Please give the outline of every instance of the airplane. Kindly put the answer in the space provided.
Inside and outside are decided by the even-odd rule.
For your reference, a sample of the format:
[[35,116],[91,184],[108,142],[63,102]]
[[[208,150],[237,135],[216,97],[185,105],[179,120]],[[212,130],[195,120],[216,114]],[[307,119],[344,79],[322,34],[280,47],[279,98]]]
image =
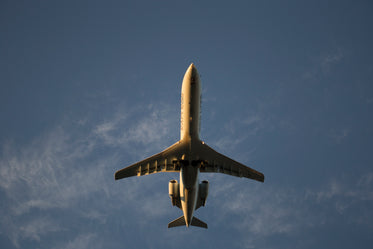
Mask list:
[[207,224],[194,216],[194,211],[203,206],[205,206],[209,188],[209,183],[206,179],[199,183],[199,173],[221,173],[239,177],[244,177],[259,181],[264,183],[264,175],[257,171],[225,156],[217,152],[211,148],[201,140],[199,134],[200,130],[201,100],[201,84],[198,72],[193,62],[188,68],[183,79],[181,93],[181,109],[180,132],[180,140],[163,151],[141,161],[120,170],[115,173],[115,180],[135,176],[141,176],[155,173],[166,172],[180,172],[179,184],[177,180],[169,181],[169,194],[172,204],[182,210],[183,215],[168,224],[168,228],[183,226],[194,226],[208,229]]

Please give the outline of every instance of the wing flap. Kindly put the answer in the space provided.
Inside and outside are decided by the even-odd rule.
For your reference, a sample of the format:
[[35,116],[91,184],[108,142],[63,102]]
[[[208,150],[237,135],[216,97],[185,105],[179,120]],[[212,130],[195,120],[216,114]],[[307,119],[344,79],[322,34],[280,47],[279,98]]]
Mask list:
[[199,156],[205,160],[201,165],[200,172],[209,173],[221,173],[230,175],[238,177],[244,177],[252,179],[259,181],[264,182],[264,175],[260,172],[259,172],[236,161],[228,157],[217,152],[205,144],[203,143],[201,148],[201,152]]
[[115,173],[115,180],[118,180],[124,178],[135,176],[141,176],[155,173],[164,172],[179,172],[180,168],[178,161],[185,152],[185,144],[178,142],[161,152],[143,160],[120,170]]

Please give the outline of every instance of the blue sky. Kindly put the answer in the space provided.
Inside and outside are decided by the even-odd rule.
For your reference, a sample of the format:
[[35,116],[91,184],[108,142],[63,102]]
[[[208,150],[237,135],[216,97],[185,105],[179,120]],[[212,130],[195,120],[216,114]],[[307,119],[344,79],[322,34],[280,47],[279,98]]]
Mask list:
[[[88,1],[1,1],[0,6],[0,181],[0,248],[9,248],[303,248],[371,248],[373,241],[373,47],[373,4],[369,1]],[[183,75],[192,61],[201,74],[203,96],[201,128],[201,138],[213,148],[264,173],[267,180],[263,183],[217,174],[205,174],[201,177],[210,181],[210,191],[206,206],[194,214],[209,225],[209,229],[189,228],[167,229],[167,223],[181,215],[181,211],[171,205],[168,195],[168,180],[178,178],[178,174],[160,174],[114,181],[115,171],[160,151],[179,139],[180,92]]]

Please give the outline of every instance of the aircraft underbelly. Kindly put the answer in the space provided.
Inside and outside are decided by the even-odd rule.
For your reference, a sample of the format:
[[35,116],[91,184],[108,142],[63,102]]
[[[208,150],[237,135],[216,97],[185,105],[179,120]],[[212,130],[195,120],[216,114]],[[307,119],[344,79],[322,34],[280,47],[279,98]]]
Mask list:
[[182,85],[181,98],[181,130],[180,128],[181,134],[180,140],[190,137],[191,138],[199,138],[200,121],[201,89],[200,81],[199,76],[195,68],[192,67],[191,70],[188,70],[184,77]]
[[184,215],[185,221],[188,227],[190,225],[196,205],[198,192],[198,177],[199,171],[198,167],[189,165],[182,167],[180,174],[180,199],[182,208]]

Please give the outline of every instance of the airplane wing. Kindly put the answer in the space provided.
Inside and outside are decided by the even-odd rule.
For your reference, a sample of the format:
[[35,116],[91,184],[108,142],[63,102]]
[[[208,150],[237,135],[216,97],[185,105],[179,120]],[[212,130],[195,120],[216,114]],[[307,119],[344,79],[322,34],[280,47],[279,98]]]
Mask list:
[[163,151],[148,158],[127,167],[117,171],[115,174],[115,180],[118,180],[124,178],[135,176],[141,176],[155,173],[164,172],[179,172],[180,168],[178,161],[179,157],[180,159],[184,153],[183,144],[179,142],[177,142]]
[[234,176],[240,177],[244,177],[256,180],[264,183],[264,175],[257,171],[238,162],[233,160],[228,157],[221,154],[217,152],[205,144],[203,142],[199,156],[203,159],[203,162],[200,169],[200,172],[211,173],[215,172],[216,173],[222,173]]

